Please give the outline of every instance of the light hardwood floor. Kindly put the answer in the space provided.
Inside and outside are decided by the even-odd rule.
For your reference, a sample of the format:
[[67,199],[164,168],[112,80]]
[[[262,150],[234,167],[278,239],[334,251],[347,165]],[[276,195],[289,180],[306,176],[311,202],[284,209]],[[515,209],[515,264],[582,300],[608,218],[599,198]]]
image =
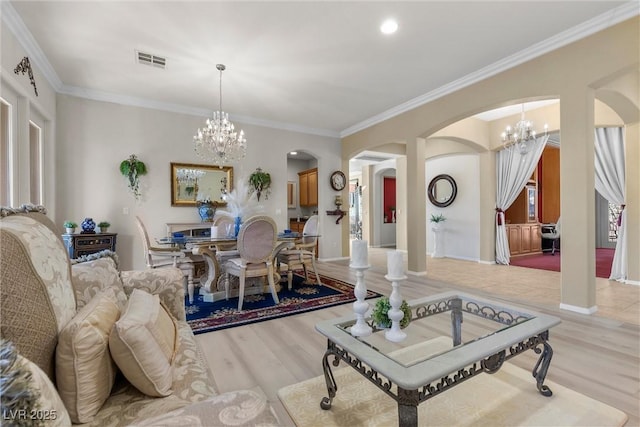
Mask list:
[[[486,265],[467,261],[428,258],[426,277],[412,276],[402,283],[401,292],[406,300],[457,289],[501,300],[562,318],[562,323],[550,331],[550,343],[555,351],[547,379],[618,408],[629,415],[627,426],[640,426],[640,287],[597,279],[597,303],[599,310],[595,315],[587,316],[559,309],[560,295],[560,273],[509,266]],[[339,306],[235,328],[197,335],[197,339],[211,368],[220,392],[244,388],[261,387],[273,405],[283,425],[294,425],[277,397],[278,389],[322,374],[321,359],[326,347],[326,341],[313,327],[319,321],[353,313],[351,303]],[[372,267],[365,275],[367,287],[386,295],[390,294],[390,285],[383,277],[386,272],[386,250],[371,248],[369,254]],[[318,263],[319,273],[354,283],[356,278],[346,261]],[[532,350],[510,361],[530,371],[538,357]]]

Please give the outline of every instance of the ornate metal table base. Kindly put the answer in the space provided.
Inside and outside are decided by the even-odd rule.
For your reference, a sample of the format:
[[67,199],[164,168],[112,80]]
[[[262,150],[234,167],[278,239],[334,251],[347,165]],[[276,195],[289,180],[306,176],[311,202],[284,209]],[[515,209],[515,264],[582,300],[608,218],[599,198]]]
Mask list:
[[[324,375],[328,393],[328,397],[323,397],[320,403],[320,407],[325,410],[330,409],[338,388],[333,375],[330,364],[337,367],[341,359],[396,401],[398,405],[399,426],[418,426],[418,413],[417,408],[419,404],[459,384],[476,375],[484,372],[492,374],[498,371],[505,361],[530,349],[540,356],[532,371],[532,375],[536,380],[537,389],[543,396],[551,396],[552,392],[544,382],[553,354],[553,350],[548,342],[549,332],[545,331],[517,344],[450,374],[436,381],[413,390],[406,390],[396,385],[390,380],[365,364],[346,350],[329,340],[322,362]],[[328,360],[333,355],[333,362]]]

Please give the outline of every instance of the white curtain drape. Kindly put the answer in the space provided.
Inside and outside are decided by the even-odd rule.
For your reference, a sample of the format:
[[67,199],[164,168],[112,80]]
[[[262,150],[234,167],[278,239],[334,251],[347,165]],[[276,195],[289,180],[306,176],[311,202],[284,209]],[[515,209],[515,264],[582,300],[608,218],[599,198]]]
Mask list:
[[515,200],[524,187],[534,171],[541,156],[549,136],[545,135],[537,138],[533,141],[529,142],[530,146],[529,151],[525,154],[521,154],[516,144],[497,152],[496,169],[497,192],[496,197],[496,263],[508,265],[510,261],[510,253],[505,224],[504,212]]
[[595,133],[595,187],[598,192],[611,203],[620,205],[622,209],[618,222],[618,236],[609,280],[625,281],[627,277],[627,242],[625,230],[626,226],[625,193],[625,162],[623,132],[623,127],[611,127],[609,128],[596,128]]

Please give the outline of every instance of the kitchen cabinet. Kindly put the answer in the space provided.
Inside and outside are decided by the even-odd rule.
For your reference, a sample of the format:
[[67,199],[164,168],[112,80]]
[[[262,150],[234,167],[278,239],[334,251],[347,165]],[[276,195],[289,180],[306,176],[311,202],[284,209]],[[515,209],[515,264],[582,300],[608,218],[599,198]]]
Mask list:
[[298,173],[299,177],[299,198],[301,207],[318,206],[318,172],[317,168],[306,170]]

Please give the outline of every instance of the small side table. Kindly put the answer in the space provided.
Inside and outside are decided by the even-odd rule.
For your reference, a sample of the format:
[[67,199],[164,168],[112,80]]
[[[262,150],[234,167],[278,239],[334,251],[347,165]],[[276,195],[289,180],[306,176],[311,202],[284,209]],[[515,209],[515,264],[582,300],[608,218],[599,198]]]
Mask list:
[[78,233],[76,234],[63,234],[62,238],[70,258],[76,258],[87,255],[107,249],[115,252],[116,248],[116,241],[117,233],[104,233],[86,234]]

